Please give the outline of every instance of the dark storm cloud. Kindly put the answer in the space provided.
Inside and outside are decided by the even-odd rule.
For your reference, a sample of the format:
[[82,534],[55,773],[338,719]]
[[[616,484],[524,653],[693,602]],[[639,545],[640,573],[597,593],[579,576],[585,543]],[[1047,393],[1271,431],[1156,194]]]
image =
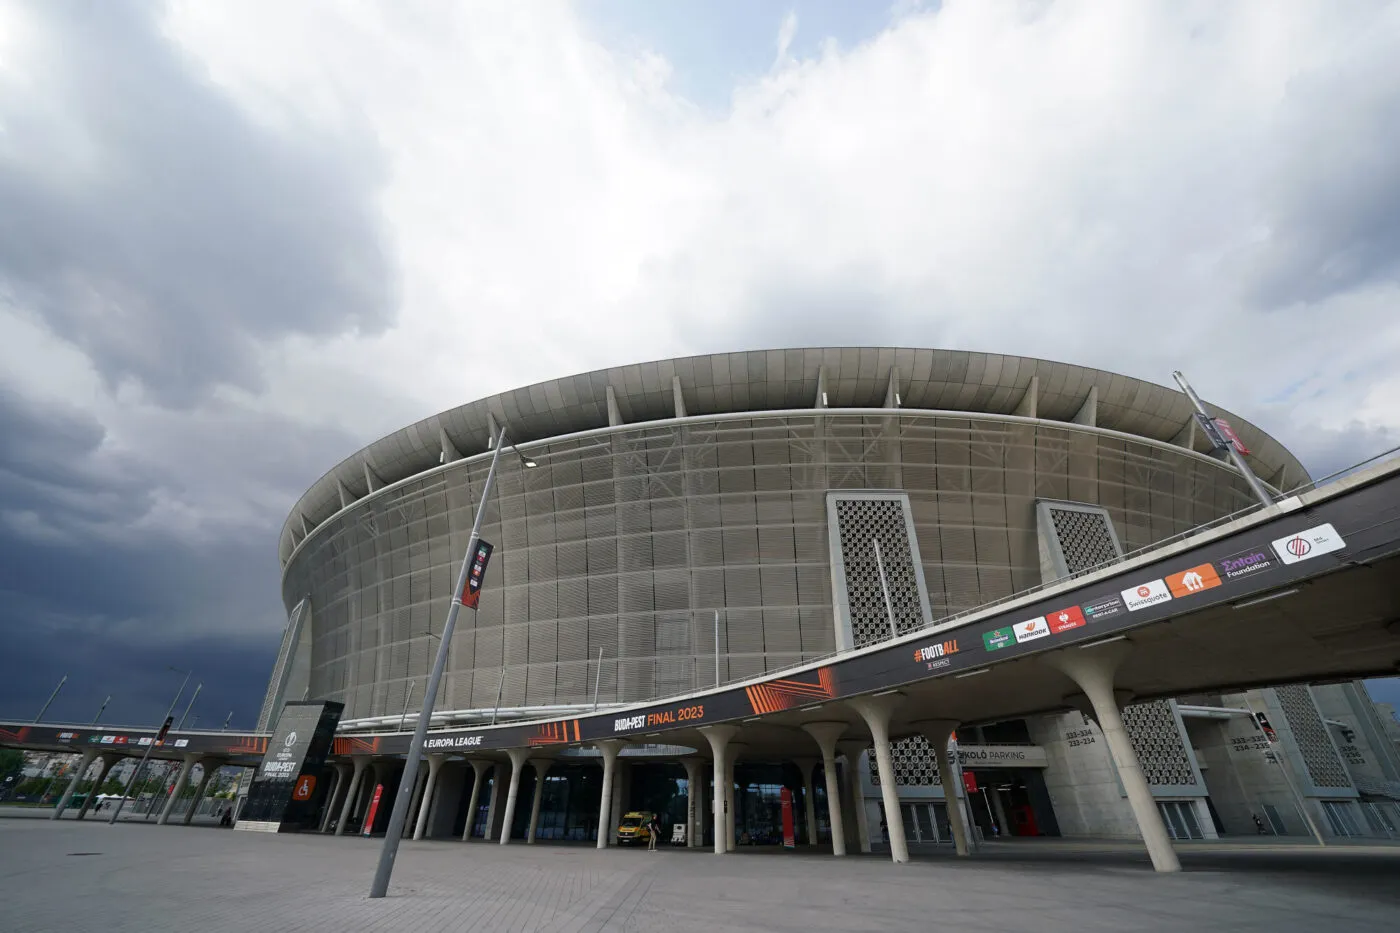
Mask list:
[[9,290],[19,304],[36,308],[57,333],[82,348],[110,384],[136,379],[162,402],[188,403],[213,383],[256,384],[253,354],[258,341],[293,332],[316,334],[379,330],[391,320],[395,306],[395,278],[372,202],[384,171],[377,148],[362,136],[337,140],[300,127],[294,136],[258,126],[209,83],[159,32],[157,4],[137,1],[55,2],[26,5],[32,26],[23,63],[35,63],[29,82],[0,89],[0,293]]
[[[172,690],[166,665],[190,669],[207,682],[204,699],[255,717],[284,620],[278,589],[277,535],[287,507],[324,467],[360,442],[332,429],[309,430],[272,416],[217,422],[174,441],[192,445],[204,459],[130,462],[98,459],[105,433],[90,417],[69,409],[25,403],[15,392],[0,391],[0,630],[7,646],[0,653],[0,716],[31,713],[64,672],[72,676],[63,694],[73,716],[91,716],[104,695],[114,694],[113,712],[135,721],[151,721],[164,709],[159,695]],[[158,498],[183,495],[173,484],[211,471],[214,464],[223,467],[215,482],[247,481],[263,501],[247,503],[248,520],[211,538],[181,538],[164,528],[137,530],[139,520]],[[233,490],[233,508],[240,508],[243,492]]]

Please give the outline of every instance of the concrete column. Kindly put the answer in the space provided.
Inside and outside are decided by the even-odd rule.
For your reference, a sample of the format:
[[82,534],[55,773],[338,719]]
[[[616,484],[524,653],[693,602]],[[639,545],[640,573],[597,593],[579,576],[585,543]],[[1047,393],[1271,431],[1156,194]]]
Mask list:
[[1113,759],[1155,870],[1162,872],[1180,872],[1180,864],[1121,717],[1119,703],[1113,687],[1114,674],[1131,649],[1131,642],[1124,640],[1058,651],[1046,656],[1042,662],[1060,671],[1076,683],[1088,698]]
[[487,821],[484,838],[488,841],[496,838],[497,827],[496,823],[499,812],[504,765],[499,762],[494,762],[492,772],[492,792],[488,808]]
[[410,838],[415,828],[415,820],[414,815],[420,811],[420,804],[423,799],[429,771],[431,767],[424,768],[420,766],[415,776],[415,782],[408,812],[400,838]]
[[[1011,823],[1005,810],[1003,802],[999,792],[994,789],[987,794],[991,801],[1000,835],[1006,837],[1011,835]],[[1209,816],[1207,811],[1207,820]]]
[[511,772],[500,841],[502,845],[509,844],[511,835],[513,821],[518,795],[520,777],[529,752],[525,749],[508,749],[511,766]]
[[845,722],[816,722],[804,724],[802,728],[817,741],[821,751],[826,794],[834,855],[843,857],[846,853],[845,829],[842,813],[843,802],[835,762],[837,738],[848,728]]
[[338,812],[340,803],[344,794],[348,789],[348,780],[352,770],[350,765],[342,762],[334,765],[336,772],[336,778],[331,794],[328,798],[323,819],[319,827],[320,833],[325,833],[329,828],[331,821]]
[[730,768],[728,762],[729,742],[739,731],[737,726],[721,724],[701,728],[709,743],[713,754],[713,781],[714,787],[712,804],[713,818],[714,848],[715,854],[724,854],[729,848],[726,842],[726,829],[728,822],[726,817],[730,796],[724,789],[730,774]]
[[801,758],[794,760],[802,773],[805,816],[807,829],[808,845],[815,846],[819,845],[814,797],[814,789],[812,775],[817,759]]
[[908,862],[908,853],[890,748],[889,725],[890,719],[901,698],[897,694],[877,697],[858,697],[848,701],[850,706],[861,714],[873,737],[892,860],[896,863]]
[[733,742],[729,743],[729,753],[727,761],[727,775],[725,783],[726,817],[726,845],[730,851],[738,845],[738,836],[736,828],[737,816],[737,810],[735,784],[735,771],[739,754],[746,743]]
[[202,772],[201,778],[191,799],[191,803],[184,814],[182,821],[182,825],[190,825],[203,799],[204,794],[211,780],[221,766],[221,761],[214,759],[203,759],[199,762]]
[[178,800],[181,792],[187,782],[190,771],[196,760],[195,756],[186,755],[183,759],[175,781],[168,798],[157,821],[159,826],[167,824]]
[[950,825],[953,835],[957,856],[968,856],[968,835],[960,800],[957,773],[950,763],[948,749],[951,736],[959,721],[950,719],[921,720],[913,724],[928,741],[933,751],[938,768]]
[[686,770],[687,782],[686,843],[687,847],[695,847],[696,843],[694,838],[699,821],[699,805],[698,796],[700,791],[701,769],[702,759],[688,757],[681,760]]
[[859,769],[860,756],[866,751],[865,743],[858,740],[845,740],[838,743],[838,747],[846,759],[847,783],[847,801],[851,808],[856,830],[856,841],[861,852],[869,854],[872,850],[868,821]]
[[107,779],[108,775],[115,764],[125,756],[104,753],[101,757],[102,766],[98,777],[91,792],[86,797],[83,805],[77,815],[77,819],[82,820],[90,808]]
[[613,818],[612,801],[617,760],[620,752],[627,743],[623,740],[610,739],[598,742],[596,746],[602,755],[603,765],[603,779],[601,791],[596,847],[601,850],[611,844],[613,834],[612,827]]
[[[467,841],[471,836],[480,803],[481,791],[490,763],[482,760],[470,759],[468,763],[473,771],[473,783],[469,799],[466,821],[461,841]],[[487,830],[489,834],[489,825]]]
[[83,752],[79,763],[74,771],[73,776],[49,819],[56,820],[60,818],[64,810],[68,807],[75,792],[91,764],[96,759],[97,749],[88,749]]
[[535,775],[535,786],[526,843],[534,845],[547,773],[552,766],[554,760],[547,758],[536,758],[528,760]]
[[336,837],[343,835],[357,801],[357,797],[362,784],[364,772],[369,762],[369,758],[362,756],[352,756],[352,778],[344,799],[335,832]]
[[418,808],[418,813],[413,835],[413,840],[421,840],[424,836],[426,830],[436,783],[441,767],[445,759],[445,755],[435,754],[427,757],[429,766],[426,779]]

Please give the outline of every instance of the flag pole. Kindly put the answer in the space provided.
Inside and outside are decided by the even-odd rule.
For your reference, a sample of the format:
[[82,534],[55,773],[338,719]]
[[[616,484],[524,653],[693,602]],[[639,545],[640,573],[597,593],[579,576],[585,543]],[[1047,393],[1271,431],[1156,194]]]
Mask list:
[[[1257,499],[1266,508],[1274,504],[1274,500],[1245,460],[1243,455],[1233,442],[1224,441],[1223,446],[1233,464],[1242,475]],[[1202,401],[1180,371],[1173,371],[1173,377],[1201,417],[1213,430],[1212,434],[1219,435],[1219,429],[1207,411]],[[1216,446],[1216,437],[1211,437],[1211,443]]]
[[395,800],[369,897],[381,898],[386,895],[399,845],[406,823],[421,757],[440,682],[446,665],[451,641],[467,583],[469,571],[480,537],[480,532],[496,475],[501,451],[506,445],[506,428],[502,427],[494,446],[494,451],[485,483],[483,487],[470,536],[444,626],[435,662],[426,687],[424,698]]

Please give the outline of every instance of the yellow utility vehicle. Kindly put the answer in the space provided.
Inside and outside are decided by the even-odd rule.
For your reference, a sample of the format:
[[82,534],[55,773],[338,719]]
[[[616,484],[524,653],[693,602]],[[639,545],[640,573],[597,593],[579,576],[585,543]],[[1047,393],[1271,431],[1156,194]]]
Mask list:
[[649,811],[630,811],[623,816],[616,833],[616,841],[619,846],[631,845],[639,843],[647,843],[651,835],[649,825],[655,814]]

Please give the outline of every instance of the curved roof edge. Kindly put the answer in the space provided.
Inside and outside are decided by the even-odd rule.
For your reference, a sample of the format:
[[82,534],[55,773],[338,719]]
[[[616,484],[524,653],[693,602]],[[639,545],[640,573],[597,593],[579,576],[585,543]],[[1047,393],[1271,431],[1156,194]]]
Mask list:
[[[1105,428],[1204,452],[1208,447],[1195,425],[1191,404],[1180,392],[1150,382],[1086,367],[1024,357],[966,351],[893,348],[817,348],[749,351],[696,356],[613,367],[526,386],[458,406],[405,427],[356,452],[318,479],[296,503],[284,524],[279,541],[279,559],[285,563],[295,546],[323,521],[370,492],[487,448],[498,425],[509,425],[513,442],[524,443],[596,428],[703,415],[813,408],[892,408],[1017,415]],[[1226,418],[1252,454],[1246,459],[1263,480],[1282,490],[1308,481],[1306,469],[1282,444],[1240,416],[1208,404],[1212,413]]]

